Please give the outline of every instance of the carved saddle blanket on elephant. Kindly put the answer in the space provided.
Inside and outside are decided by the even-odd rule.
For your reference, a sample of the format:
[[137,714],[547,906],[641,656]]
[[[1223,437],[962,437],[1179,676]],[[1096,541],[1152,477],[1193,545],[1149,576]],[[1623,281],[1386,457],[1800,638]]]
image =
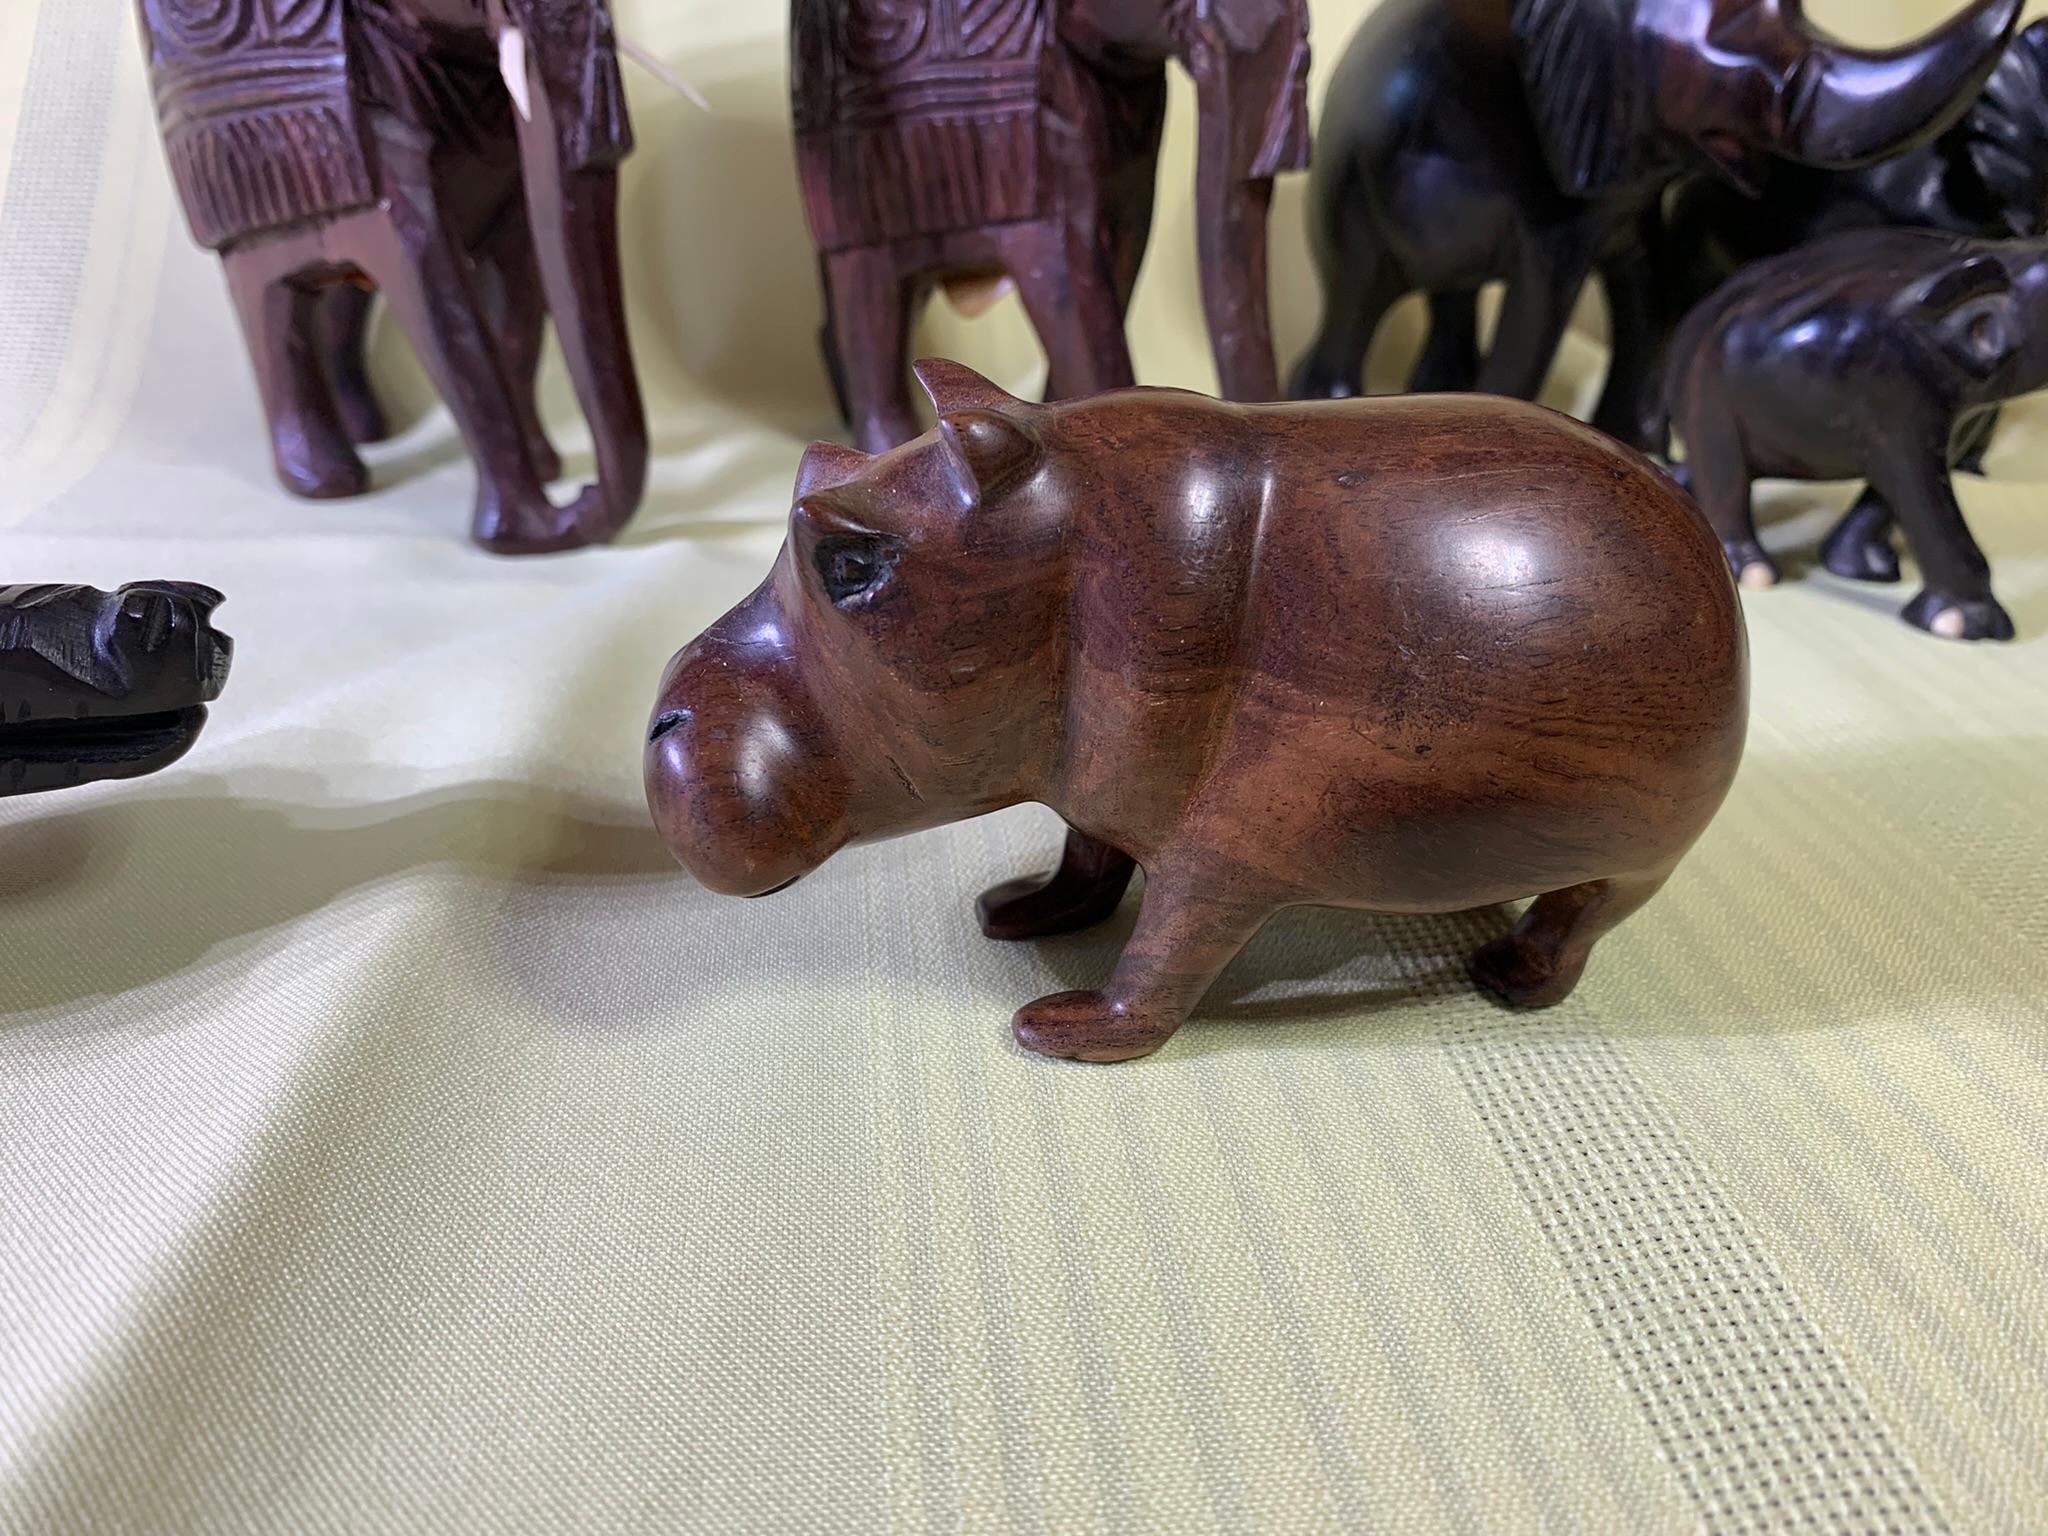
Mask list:
[[216,251],[265,232],[367,208],[376,198],[367,117],[380,110],[418,129],[439,148],[458,147],[510,132],[509,105],[480,15],[474,40],[429,27],[395,0],[141,0],[158,112],[173,175],[196,242]]
[[1041,125],[1051,24],[1049,0],[797,0],[792,9],[790,48],[800,173],[808,189],[816,242],[823,251],[1033,218],[1046,214],[1048,180],[1041,170]]

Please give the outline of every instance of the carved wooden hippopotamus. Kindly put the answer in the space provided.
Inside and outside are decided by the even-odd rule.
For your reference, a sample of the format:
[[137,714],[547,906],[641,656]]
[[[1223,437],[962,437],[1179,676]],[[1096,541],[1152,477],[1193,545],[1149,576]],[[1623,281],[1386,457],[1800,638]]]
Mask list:
[[778,891],[849,843],[938,825],[1029,800],[1053,806],[1073,828],[1063,869],[983,898],[984,929],[1003,938],[1073,929],[1114,910],[1136,861],[1148,874],[1139,923],[1104,989],[1043,997],[1016,1014],[1016,1037],[1033,1050],[1103,1062],[1144,1055],[1167,1041],[1230,959],[1282,907],[1325,904],[1391,912],[1454,911],[1536,895],[1516,930],[1472,958],[1477,982],[1514,1004],[1549,1005],[1572,991],[1595,941],[1654,894],[1715,813],[1736,772],[1746,728],[1747,650],[1736,592],[1717,543],[1692,504],[1641,456],[1568,419],[1531,405],[1460,396],[1241,407],[1174,390],[1128,390],[1050,406],[1025,405],[956,364],[926,362],[917,369],[941,416],[936,430],[877,458],[821,443],[803,459],[786,546],[764,585],[673,660],[661,685],[644,763],[653,818],[682,862],[711,889],[750,897]]

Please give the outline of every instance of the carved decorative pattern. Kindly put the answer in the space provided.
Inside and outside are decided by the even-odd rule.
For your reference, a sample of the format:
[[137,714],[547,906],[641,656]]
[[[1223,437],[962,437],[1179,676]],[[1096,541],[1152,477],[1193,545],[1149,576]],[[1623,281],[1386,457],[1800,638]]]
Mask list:
[[924,0],[858,0],[847,9],[845,28],[846,59],[856,69],[872,71],[893,67],[910,58],[925,40],[929,16]]
[[344,0],[142,0],[142,16],[149,38],[157,107],[172,170],[196,241],[215,250],[255,233],[367,206],[374,193],[357,115],[345,30]]
[[1050,35],[1048,0],[800,0],[792,16],[792,82],[799,133],[799,157],[814,234],[824,250],[1031,218],[1042,213],[1040,120],[1044,89],[1043,55]]

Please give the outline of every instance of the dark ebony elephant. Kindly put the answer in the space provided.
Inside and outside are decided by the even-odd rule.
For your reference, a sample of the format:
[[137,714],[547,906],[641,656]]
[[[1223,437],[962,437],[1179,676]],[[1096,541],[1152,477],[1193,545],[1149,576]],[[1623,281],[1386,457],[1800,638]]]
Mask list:
[[[380,435],[383,423],[360,372],[363,294],[381,291],[450,408],[480,475],[473,533],[484,546],[506,553],[559,549],[611,537],[633,513],[644,487],[649,443],[626,330],[617,247],[617,171],[632,142],[604,0],[140,0],[167,154],[195,239],[220,253],[253,360],[283,484],[309,498],[355,495],[369,484],[354,443]],[[551,313],[595,444],[598,478],[566,509],[552,505],[545,489],[559,465],[542,431],[532,393],[545,320]]]
[[880,452],[920,432],[910,393],[909,338],[916,313],[935,286],[1000,277],[1013,280],[1049,358],[1052,395],[1082,395],[1132,382],[1123,321],[1150,233],[1168,59],[1179,58],[1195,79],[1200,110],[1197,212],[1205,310],[1224,393],[1234,399],[1272,399],[1280,392],[1268,319],[1266,221],[1274,176],[1307,165],[1307,0],[792,0],[791,85],[806,211],[819,252],[827,315],[823,349],[858,446]]
[[[2010,640],[2014,625],[1992,593],[1989,565],[1968,529],[1950,483],[1950,461],[1972,418],[2001,402],[2048,386],[2048,240],[1975,241],[1919,230],[1877,229],[1844,232],[1746,266],[1685,318],[1674,341],[1667,391],[1674,426],[1686,441],[1688,482],[1745,588],[1775,583],[1778,569],[1756,539],[1750,488],[1755,478],[1866,479],[1896,513],[1920,566],[1924,586],[1901,613],[1906,622],[1948,638]],[[1884,566],[1846,570],[1840,552],[1829,551],[1828,566],[1872,580],[1898,580],[1899,563],[1886,544]]]
[[[1325,291],[1323,328],[1292,380],[1296,396],[1344,396],[1360,391],[1364,354],[1385,311],[1408,290],[1425,290],[1433,307],[1431,336],[1412,383],[1417,390],[1476,388],[1528,398],[1540,389],[1584,280],[1597,269],[1607,291],[1615,351],[1595,424],[1641,447],[1661,447],[1662,427],[1651,409],[1657,334],[1652,258],[1665,191],[1685,174],[1705,170],[1751,188],[1774,156],[1828,167],[1864,164],[1938,135],[1974,100],[2016,24],[2021,0],[1976,0],[1947,26],[1906,48],[1876,53],[1844,47],[1807,23],[1797,0],[1390,0],[1367,18],[1338,68],[1321,124],[1311,200],[1312,238]],[[1476,294],[1493,279],[1508,284],[1497,334],[1483,362],[1478,349]]]
[[[2048,20],[2022,28],[1964,118],[1934,142],[1866,169],[1834,173],[1780,162],[1770,167],[1754,200],[1717,181],[1700,177],[1680,188],[1667,209],[1667,311],[1674,322],[1746,264],[1844,230],[1880,227],[1920,228],[1983,239],[2048,236]],[[1868,489],[1822,546],[1827,568],[1852,579],[1896,580],[1900,565],[1891,544],[1892,514],[1879,491]],[[1999,416],[1995,408],[1971,416],[1953,450],[1958,469],[1979,473]]]

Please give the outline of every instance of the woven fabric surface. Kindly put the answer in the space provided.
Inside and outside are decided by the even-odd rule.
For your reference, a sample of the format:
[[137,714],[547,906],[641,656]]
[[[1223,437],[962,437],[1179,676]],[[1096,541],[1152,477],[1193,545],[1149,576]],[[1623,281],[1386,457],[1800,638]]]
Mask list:
[[[833,424],[814,350],[816,280],[794,193],[777,7],[619,0],[619,23],[705,91],[708,116],[634,78],[639,150],[627,177],[628,278],[660,451],[647,510],[616,547],[539,560],[492,560],[464,541],[471,472],[401,348],[384,339],[379,371],[412,427],[375,457],[376,494],[314,507],[279,493],[217,264],[190,248],[164,171],[128,0],[4,0],[0,35],[0,581],[194,578],[225,589],[236,672],[196,752],[159,779],[0,804],[0,1531],[1874,1531],[2031,1532],[2048,1526],[2048,445],[2039,404],[2018,410],[1964,501],[2022,637],[2009,647],[1944,644],[1895,622],[1908,589],[1855,589],[1792,558],[1786,586],[1746,598],[1756,673],[1750,752],[1727,809],[1661,896],[1603,944],[1579,993],[1543,1016],[1511,1016],[1471,994],[1460,963],[1508,914],[1399,919],[1299,911],[1269,926],[1163,1054],[1126,1068],[1076,1068],[1023,1054],[1005,1028],[1019,1002],[1104,975],[1138,899],[1103,931],[1025,947],[980,938],[972,896],[1055,857],[1060,827],[1036,807],[845,854],[778,899],[736,903],[694,888],[651,835],[638,782],[640,738],[662,661],[756,582],[779,541],[797,455]],[[1155,252],[1134,323],[1144,380],[1209,385],[1193,276],[1186,91],[1178,94]],[[1038,381],[1013,304],[975,326],[937,315],[922,338],[1025,390]],[[1289,357],[1314,321],[1297,179],[1275,214],[1276,304]],[[1806,551],[1853,488],[1772,487],[1765,542]],[[1878,39],[1903,36],[1945,5],[1821,6],[1816,16]],[[1584,406],[1601,353],[1575,337],[1549,399]],[[1318,3],[1319,84],[1365,3]],[[547,400],[572,463],[585,462],[558,367]],[[1401,376],[1412,309],[1374,356],[1377,384]]]

